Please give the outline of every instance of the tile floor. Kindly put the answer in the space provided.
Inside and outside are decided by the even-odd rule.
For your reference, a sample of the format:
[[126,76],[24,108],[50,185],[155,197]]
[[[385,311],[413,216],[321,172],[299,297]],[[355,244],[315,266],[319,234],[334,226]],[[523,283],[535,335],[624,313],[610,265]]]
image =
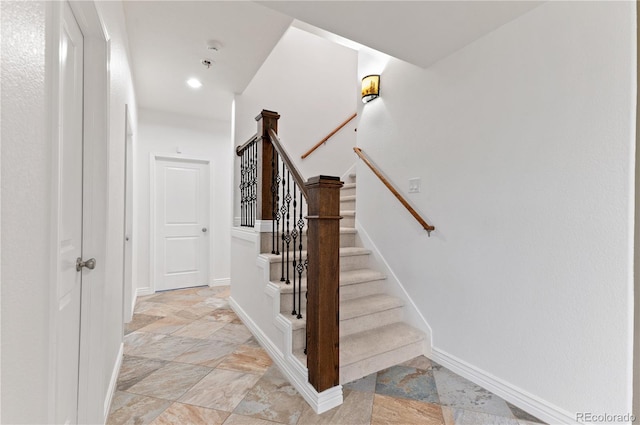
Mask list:
[[133,321],[125,327],[124,357],[107,424],[181,424],[237,425],[368,424],[372,425],[407,424],[481,425],[486,424],[525,425],[540,424],[539,420],[480,387],[422,356],[345,385],[343,405],[317,416],[297,392],[287,381],[228,305],[229,287],[202,287],[166,292],[140,298],[137,303]]

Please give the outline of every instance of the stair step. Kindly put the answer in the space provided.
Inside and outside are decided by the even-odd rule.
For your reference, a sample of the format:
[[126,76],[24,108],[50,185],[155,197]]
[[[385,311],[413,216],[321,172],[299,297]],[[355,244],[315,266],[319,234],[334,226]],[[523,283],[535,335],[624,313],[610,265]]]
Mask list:
[[348,320],[378,312],[397,308],[403,306],[403,302],[398,298],[383,294],[372,295],[353,299],[340,303],[340,321]]
[[[345,271],[350,270],[363,269],[368,267],[369,257],[370,251],[364,248],[356,247],[340,247],[340,270]],[[270,263],[270,281],[279,281],[282,274],[282,270],[281,255],[266,253],[260,255],[268,260]],[[288,265],[290,281],[293,279],[293,252],[291,250]],[[302,258],[304,262],[307,255],[306,250],[302,250]],[[301,257],[299,251],[296,251],[297,254],[296,259]],[[302,276],[306,276],[306,271],[304,271]],[[286,262],[286,254],[285,259]]]
[[400,299],[384,294],[377,294],[364,297],[356,298],[345,301],[340,304],[340,336],[343,337],[398,322],[402,320],[402,311],[403,303]]
[[345,183],[341,189],[341,196],[351,196],[351,195],[355,196],[356,194],[356,184],[354,183]]
[[[424,353],[425,335],[420,331],[404,323],[399,322],[340,338],[340,383],[344,384],[366,376],[370,374],[409,360]],[[306,357],[303,346],[294,350],[294,355],[306,366]]]
[[343,227],[354,228],[355,226],[355,210],[341,210],[339,214],[343,217],[341,221],[341,226]]
[[[377,294],[373,295],[347,300],[340,303],[340,319],[339,324],[340,328],[339,332],[341,337],[363,332],[369,330],[398,322],[402,320],[402,311],[403,303],[400,299],[384,294]],[[303,323],[306,323],[306,309],[303,309],[301,319],[297,319],[297,317],[290,314],[291,310],[280,312],[292,322],[294,330],[293,341],[294,339],[293,347],[298,348],[303,347],[305,342],[304,335],[305,331]]]
[[[358,269],[340,272],[340,302],[342,303],[348,300],[382,293],[384,281],[386,278],[385,274],[369,269]],[[276,281],[271,283],[280,287],[280,312],[285,315],[290,314],[293,309],[293,283],[287,284],[284,282]],[[302,311],[306,312],[306,302],[307,278],[303,277],[300,287],[296,281],[296,304],[301,300],[302,304]],[[299,296],[297,292],[302,291]]]
[[340,209],[343,210],[355,210],[356,199],[356,195],[345,195],[340,197]]
[[[353,226],[349,227],[340,227],[340,247],[347,247],[355,245],[355,236],[357,232],[355,228]],[[271,232],[261,233],[261,253],[271,253],[273,241],[273,237]],[[303,231],[303,250],[307,250],[307,232],[305,228]],[[280,235],[278,241],[280,250],[282,240]],[[296,250],[298,247],[298,241],[296,241]]]
[[420,331],[402,322],[399,322],[340,338],[340,383],[343,384],[406,361],[424,353],[424,341],[425,335]]

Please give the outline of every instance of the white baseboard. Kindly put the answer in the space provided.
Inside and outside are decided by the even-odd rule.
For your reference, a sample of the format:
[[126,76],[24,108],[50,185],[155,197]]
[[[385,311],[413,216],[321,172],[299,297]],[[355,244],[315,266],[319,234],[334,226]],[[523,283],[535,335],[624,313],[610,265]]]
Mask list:
[[118,377],[122,363],[123,357],[124,347],[124,343],[121,343],[116,361],[113,368],[111,377],[104,403],[104,408],[103,412],[104,416],[104,421],[106,422],[113,397],[115,393],[116,386]]
[[460,359],[433,346],[430,358],[451,370],[461,376],[477,384],[499,396],[505,400],[550,424],[579,424],[574,415],[535,396]]
[[153,295],[155,292],[152,288],[148,287],[144,288],[137,288],[136,293],[136,298],[140,296],[142,296]]
[[249,329],[289,381],[298,391],[314,410],[318,415],[342,404],[343,400],[343,394],[341,384],[319,393],[308,382],[308,372],[293,355],[289,353],[285,355],[282,351],[277,348],[233,298],[229,297],[229,303],[232,309]]
[[229,278],[221,278],[217,279],[213,279],[212,283],[208,286],[212,287],[225,286],[226,286],[230,285],[231,281],[231,279]]
[[387,284],[391,290],[391,294],[402,299],[405,304],[403,314],[404,321],[414,327],[420,330],[426,334],[425,355],[429,356],[432,345],[432,331],[430,326],[404,287],[371,238],[356,219],[357,237],[365,248],[369,249],[375,262],[378,266],[380,272],[384,273],[387,277]]

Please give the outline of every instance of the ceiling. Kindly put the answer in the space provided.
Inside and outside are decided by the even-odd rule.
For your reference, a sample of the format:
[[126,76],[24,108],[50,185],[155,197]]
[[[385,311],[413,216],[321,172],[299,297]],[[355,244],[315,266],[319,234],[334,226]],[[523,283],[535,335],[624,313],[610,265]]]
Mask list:
[[[137,101],[139,107],[165,111],[192,116],[229,120],[231,115],[231,104],[234,92],[241,94],[291,23],[292,18],[253,2],[243,1],[123,1]],[[191,89],[185,82],[192,77],[198,78],[204,85],[199,89]],[[219,52],[208,50],[207,43],[212,40],[218,40],[222,46]],[[200,63],[206,57],[215,63],[208,69]]]
[[[242,93],[278,41],[295,18],[382,52],[422,67],[427,67],[542,3],[537,1],[310,1],[123,1],[137,98],[140,107],[166,111],[192,116],[230,120],[233,93]],[[186,86],[186,80],[192,77],[200,78],[204,86],[197,90]],[[217,52],[208,50],[207,43],[217,39],[223,47]],[[199,62],[207,57],[215,64],[209,70]]]
[[541,1],[332,1],[259,1],[264,5],[305,22],[408,62],[426,68],[477,39],[543,3]]

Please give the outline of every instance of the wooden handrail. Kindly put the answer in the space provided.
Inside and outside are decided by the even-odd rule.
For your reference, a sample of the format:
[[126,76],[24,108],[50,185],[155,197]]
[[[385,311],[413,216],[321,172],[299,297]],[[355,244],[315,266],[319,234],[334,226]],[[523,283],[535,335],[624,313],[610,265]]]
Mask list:
[[365,153],[359,147],[353,147],[355,152],[368,166],[382,182],[394,195],[400,202],[412,215],[422,226],[427,232],[429,237],[431,231],[435,230],[434,226],[428,224],[402,196],[389,181],[373,164]]
[[291,160],[284,149],[278,136],[273,129],[269,129],[268,133],[272,144],[292,175],[297,185],[300,189],[307,200],[309,199],[309,195],[307,189],[305,185],[306,181],[301,174],[295,165]]
[[357,113],[355,113],[337,127],[324,138],[311,148],[305,153],[301,157],[301,159],[305,159],[307,157],[323,144],[327,141],[347,124],[357,116]]
[[248,145],[255,141],[259,138],[258,134],[256,133],[243,144],[237,147],[236,150],[236,155],[241,156],[243,151],[247,148]]

